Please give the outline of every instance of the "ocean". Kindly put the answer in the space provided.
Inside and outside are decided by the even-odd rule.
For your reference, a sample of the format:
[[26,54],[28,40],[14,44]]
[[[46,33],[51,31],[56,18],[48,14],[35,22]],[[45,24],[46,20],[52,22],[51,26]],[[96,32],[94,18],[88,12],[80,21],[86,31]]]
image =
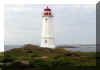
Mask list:
[[80,48],[64,48],[67,50],[77,51],[86,52],[96,52],[96,47],[82,47]]

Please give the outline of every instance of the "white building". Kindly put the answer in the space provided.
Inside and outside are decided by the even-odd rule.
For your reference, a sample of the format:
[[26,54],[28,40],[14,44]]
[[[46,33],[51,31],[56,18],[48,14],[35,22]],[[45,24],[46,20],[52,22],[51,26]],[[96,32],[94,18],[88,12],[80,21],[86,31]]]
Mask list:
[[48,8],[48,6],[44,9],[43,14],[42,16],[43,18],[42,26],[43,24],[42,29],[41,39],[41,43],[40,47],[44,47],[45,49],[45,47],[50,48],[55,48],[56,44],[55,46],[55,42],[53,34],[53,23],[52,22],[53,14],[50,8]]

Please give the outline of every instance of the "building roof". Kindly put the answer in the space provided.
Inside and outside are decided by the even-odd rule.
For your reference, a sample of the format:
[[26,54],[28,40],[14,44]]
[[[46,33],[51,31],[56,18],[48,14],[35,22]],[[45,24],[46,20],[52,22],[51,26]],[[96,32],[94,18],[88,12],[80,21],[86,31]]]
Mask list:
[[47,7],[43,9],[46,11],[51,11],[50,7],[49,9],[48,7],[48,5]]

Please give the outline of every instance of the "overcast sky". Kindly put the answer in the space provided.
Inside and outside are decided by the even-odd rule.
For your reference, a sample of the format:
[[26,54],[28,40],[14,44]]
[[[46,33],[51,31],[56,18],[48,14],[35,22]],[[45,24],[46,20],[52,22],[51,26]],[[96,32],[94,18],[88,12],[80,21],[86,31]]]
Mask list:
[[[64,5],[57,4],[53,5],[49,5],[49,6],[52,10],[55,15],[53,16],[55,16],[53,20],[55,36],[56,44],[80,44],[95,43],[96,41],[96,11],[95,4],[77,4],[66,4]],[[27,44],[25,43],[38,44],[39,46],[40,42],[41,33],[42,25],[42,20],[41,13],[43,9],[47,5],[42,5],[36,4],[38,5],[28,4],[23,4],[25,5],[19,4],[21,5],[15,4],[8,4],[10,5],[5,5],[5,38],[5,44]]]
[[[60,1],[56,0],[0,0],[0,51],[3,51],[4,49],[4,29],[6,29],[5,37],[5,43],[8,44],[15,44],[32,43],[39,44],[40,38],[41,26],[40,22],[41,24],[42,19],[40,14],[42,9],[46,6],[43,5],[39,6],[33,5],[36,4],[59,4],[57,5],[50,6],[48,7],[53,8],[53,12],[55,13],[54,27],[56,39],[56,43],[59,44],[64,44],[82,43],[95,43],[95,24],[96,26],[95,19],[95,5],[90,5],[92,4],[96,4],[98,0],[58,0]],[[64,5],[58,5],[61,4],[90,4],[88,5],[82,5],[84,6],[77,5],[79,6],[71,5],[72,6]],[[4,5],[6,4],[10,4],[9,5],[5,6],[6,10],[5,8],[6,11],[4,12]],[[27,4],[24,8],[22,4]],[[39,19],[37,22],[37,18]],[[13,5],[17,4],[16,5],[16,6]],[[3,15],[6,14],[5,16]],[[3,18],[6,17],[5,19]],[[35,17],[36,19],[33,18]],[[26,26],[27,24],[27,28]],[[29,20],[31,21],[28,21]]]

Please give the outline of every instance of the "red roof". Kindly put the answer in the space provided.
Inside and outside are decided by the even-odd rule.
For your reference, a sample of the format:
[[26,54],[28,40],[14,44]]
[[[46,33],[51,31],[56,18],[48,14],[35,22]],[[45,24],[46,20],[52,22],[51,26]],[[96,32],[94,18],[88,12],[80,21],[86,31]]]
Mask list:
[[50,11],[52,9],[48,8],[48,5],[44,10],[46,10]]

